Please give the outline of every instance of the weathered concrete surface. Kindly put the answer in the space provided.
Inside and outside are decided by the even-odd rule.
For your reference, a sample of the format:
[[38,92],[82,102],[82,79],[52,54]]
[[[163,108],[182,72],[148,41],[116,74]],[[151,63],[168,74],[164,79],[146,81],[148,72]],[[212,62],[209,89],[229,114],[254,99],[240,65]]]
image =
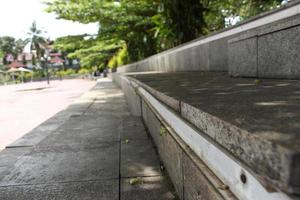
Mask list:
[[1,200],[33,199],[36,200],[79,200],[88,199],[90,200],[94,199],[109,200],[118,200],[119,198],[118,184],[119,184],[117,179],[112,180],[96,181],[73,182],[65,183],[42,184],[32,185],[11,186],[9,187],[0,187]]
[[253,38],[246,39],[239,42],[233,43],[229,45],[229,61],[230,75],[237,77],[239,76],[242,77],[255,77],[258,75],[257,64],[258,59],[257,56],[257,37],[253,37]]
[[[163,167],[167,170],[169,176],[172,181],[177,192],[177,194],[180,199],[184,199],[183,196],[183,186],[182,155],[182,151],[178,144],[174,140],[170,135],[168,131],[164,129],[164,127],[147,104],[143,101],[142,105],[143,111],[143,118],[154,141],[156,145],[157,150],[161,159],[163,163]],[[166,132],[161,132],[163,130]]]
[[173,73],[159,74],[135,75],[134,78],[160,92],[167,95],[180,102],[181,108],[181,116],[197,127],[230,152],[252,170],[261,181],[265,180],[264,184],[268,186],[273,186],[278,187],[285,191],[298,193],[300,176],[299,169],[299,156],[300,150],[299,139],[299,102],[299,95],[300,83],[296,80],[274,80],[270,79],[260,80],[251,79],[231,78],[224,74],[217,73],[188,72],[184,73]]
[[128,140],[122,141],[121,146],[121,177],[144,177],[157,176],[161,175],[160,170],[160,164],[151,142],[148,138],[147,140]]
[[[36,133],[30,136],[32,142],[30,147],[17,146],[6,149],[0,153],[0,199],[10,200],[37,199],[57,199],[61,200],[78,199],[101,199],[105,200],[124,199],[170,199],[174,197],[166,185],[160,172],[159,161],[150,140],[145,132],[142,122],[129,114],[128,108],[125,102],[124,95],[111,81],[104,79],[95,87],[68,109],[64,111],[68,118],[60,118],[63,123],[58,127],[54,126],[54,121],[49,121],[50,125],[44,124],[36,129]],[[138,177],[142,177],[143,183],[134,186],[127,183],[133,178]],[[131,137],[127,145],[123,146],[123,138]],[[124,180],[121,176],[122,169],[126,177]],[[42,135],[46,131],[52,132],[50,134]],[[110,112],[110,104],[115,112]],[[128,130],[129,136],[123,132]],[[137,135],[136,140],[133,134]]]
[[1,180],[0,185],[3,186],[9,185],[32,184],[50,183],[61,182],[80,181],[93,180],[114,179],[118,178],[118,143],[104,143],[98,146],[70,146],[66,145],[62,146],[38,147],[29,153],[19,159],[10,173],[6,177]]
[[[200,159],[191,150],[188,145],[183,142],[174,132],[172,133],[166,128],[161,119],[155,111],[151,109],[151,105],[147,104],[144,99],[142,104],[143,114],[143,118],[156,145],[160,157],[163,164],[162,166],[169,176],[173,183],[179,199],[236,199],[229,189],[223,189],[224,183],[214,175]],[[192,155],[193,159],[187,157]]]
[[[185,200],[203,199],[210,200],[219,200],[224,199],[219,192],[218,189],[213,187],[213,186],[202,173],[190,159],[185,155],[186,156],[183,156],[184,184],[185,188],[184,197]],[[204,184],[196,184],[200,182]]]
[[131,117],[130,118],[126,118],[126,120],[123,120],[123,127],[121,131],[121,139],[123,142],[127,140],[131,141],[140,140],[149,140],[149,136],[147,135],[146,130],[140,117]]
[[234,37],[229,42],[229,51],[228,55],[229,59],[229,74],[234,76],[251,77],[280,78],[299,79],[300,75],[299,60],[300,60],[299,51],[300,46],[299,42],[300,20],[300,15],[299,14],[289,18],[254,29]]
[[5,149],[1,151],[0,156],[0,180],[8,174],[11,169],[20,157],[27,153],[31,151],[32,148],[28,147],[22,147],[24,148],[19,148]]
[[174,199],[174,195],[167,189],[166,184],[163,179],[162,177],[158,176],[156,177],[147,177],[141,178],[140,183],[135,185],[130,184],[130,179],[123,179],[121,185],[121,195],[122,199],[127,200],[172,200]]
[[300,54],[299,56],[300,48],[300,26],[297,26],[270,34],[264,35],[258,38],[258,73],[259,77],[264,77],[279,78],[283,77],[292,78],[300,78],[300,69],[299,65],[300,61]]
[[121,84],[122,89],[126,97],[129,109],[132,115],[137,116],[141,116],[141,108],[140,104],[141,102],[139,97],[135,92],[135,87],[134,85],[130,85],[130,82],[126,79],[122,79]]

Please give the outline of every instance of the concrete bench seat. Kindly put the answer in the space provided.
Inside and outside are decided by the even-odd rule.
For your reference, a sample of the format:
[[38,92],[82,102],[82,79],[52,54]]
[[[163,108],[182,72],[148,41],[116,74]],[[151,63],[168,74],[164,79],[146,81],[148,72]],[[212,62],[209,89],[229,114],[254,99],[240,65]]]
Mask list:
[[[232,199],[231,194],[224,194],[218,188],[222,188],[209,174],[213,174],[222,183],[226,186],[224,191],[231,192],[238,199],[294,199],[289,195],[300,195],[300,138],[299,134],[300,126],[300,69],[299,65],[300,61],[300,0],[293,0],[277,9],[259,15],[227,28],[154,55],[145,59],[119,67],[113,77],[114,81],[120,85],[126,96],[132,114],[142,117],[152,136],[167,170],[170,174],[181,199],[201,199],[212,190],[203,188],[209,185],[224,199]],[[164,130],[173,138],[169,140],[160,138],[160,129]],[[189,173],[192,165],[197,165],[198,171],[193,172],[194,176]],[[203,171],[202,165],[190,157],[198,158],[206,166]],[[213,191],[210,198],[206,195],[205,199],[217,199]],[[206,180],[196,175],[205,174]]]
[[[135,91],[144,99],[137,88],[142,88],[170,109],[178,116],[189,123],[201,134],[209,137],[210,141],[224,152],[229,155],[252,174],[267,190],[272,191],[280,190],[290,194],[299,194],[300,175],[299,171],[300,167],[300,138],[299,134],[300,126],[300,80],[261,79],[260,80],[248,78],[232,78],[225,73],[207,72],[179,72],[177,73],[136,73],[123,76]],[[124,81],[120,84],[124,85]]]

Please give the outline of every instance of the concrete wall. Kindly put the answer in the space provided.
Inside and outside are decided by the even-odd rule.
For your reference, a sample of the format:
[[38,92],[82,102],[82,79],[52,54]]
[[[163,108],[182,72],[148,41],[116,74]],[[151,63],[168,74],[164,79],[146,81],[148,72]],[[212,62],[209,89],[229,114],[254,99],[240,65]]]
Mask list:
[[153,56],[141,61],[118,68],[118,73],[133,72],[158,71],[163,72],[198,71],[229,71],[229,74],[235,76],[257,77],[278,78],[300,78],[300,42],[300,30],[299,26],[300,6],[300,0],[295,0],[277,10],[265,13],[232,27],[220,31],[207,37],[203,37],[182,45]]

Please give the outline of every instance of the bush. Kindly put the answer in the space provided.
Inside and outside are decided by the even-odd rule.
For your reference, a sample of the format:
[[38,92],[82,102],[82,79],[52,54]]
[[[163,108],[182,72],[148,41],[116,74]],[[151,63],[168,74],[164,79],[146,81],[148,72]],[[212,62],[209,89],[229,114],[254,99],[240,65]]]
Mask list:
[[60,77],[69,76],[77,73],[76,72],[76,71],[72,69],[68,69],[64,71],[58,71],[54,74],[58,77]]
[[71,75],[76,74],[76,71],[72,69],[67,69],[65,72],[66,77],[67,76]]
[[120,66],[121,66],[128,63],[128,54],[127,47],[125,46],[117,53],[116,58],[117,56],[116,60],[117,58],[117,65]]
[[55,74],[56,77],[63,77],[64,73],[64,71],[57,71]]
[[79,74],[83,75],[91,73],[90,72],[90,70],[83,68],[79,70],[78,73]]
[[116,53],[109,61],[108,63],[108,67],[113,69],[128,63],[128,53],[127,48],[126,46],[122,46],[124,47],[117,52]]
[[34,76],[34,72],[33,74],[31,73],[24,73],[24,81],[26,82],[31,81],[32,76]]
[[44,71],[42,70],[37,70],[33,72],[33,77],[36,79],[42,78],[44,75]]
[[118,65],[118,63],[116,55],[114,56],[109,60],[108,65],[109,68],[116,68]]

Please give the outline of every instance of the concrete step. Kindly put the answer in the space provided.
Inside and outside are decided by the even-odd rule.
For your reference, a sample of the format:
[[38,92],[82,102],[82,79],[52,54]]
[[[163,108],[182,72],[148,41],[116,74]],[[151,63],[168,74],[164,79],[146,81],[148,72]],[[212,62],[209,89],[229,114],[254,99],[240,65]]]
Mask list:
[[[154,112],[160,124],[168,127],[188,145],[193,151],[224,184],[230,186],[230,190],[239,198],[254,199],[253,190],[261,190],[261,193],[256,193],[256,197],[260,194],[267,199],[279,198],[286,199],[290,198],[287,194],[299,194],[300,175],[299,170],[299,145],[299,100],[297,96],[300,86],[300,82],[296,80],[276,80],[268,79],[262,80],[239,78],[232,78],[222,73],[184,72],[180,73],[163,73],[131,74],[127,76],[113,75],[117,82],[122,84],[122,89],[127,88],[128,100],[134,102],[141,102],[141,113],[149,129],[154,120],[147,122],[148,118],[147,113]],[[162,146],[154,137],[157,146]],[[161,128],[155,127],[156,131]]]

